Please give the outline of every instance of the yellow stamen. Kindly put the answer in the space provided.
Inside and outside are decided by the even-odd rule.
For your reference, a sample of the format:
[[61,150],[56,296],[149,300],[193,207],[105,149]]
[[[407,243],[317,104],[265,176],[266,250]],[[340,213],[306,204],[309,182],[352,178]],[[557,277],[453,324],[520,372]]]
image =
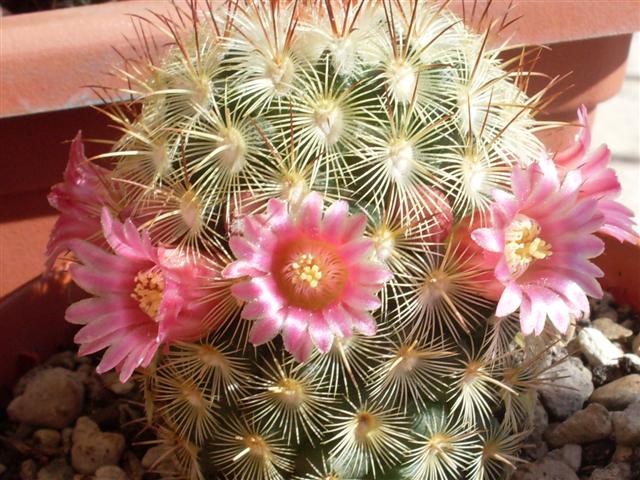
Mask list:
[[291,268],[294,274],[292,278],[294,282],[300,281],[305,282],[312,288],[317,288],[323,276],[323,274],[319,266],[314,259],[313,255],[309,254],[304,254],[299,257],[298,261],[292,263]]
[[552,255],[551,245],[539,237],[541,229],[537,222],[523,215],[518,215],[507,229],[505,236],[506,241],[505,252],[506,258],[511,272],[515,274],[520,274],[524,273],[531,263],[537,260],[541,260]]
[[139,308],[145,313],[155,320],[160,306],[165,285],[164,278],[161,272],[150,269],[151,270],[141,271],[135,276],[135,285],[131,297],[138,302]]

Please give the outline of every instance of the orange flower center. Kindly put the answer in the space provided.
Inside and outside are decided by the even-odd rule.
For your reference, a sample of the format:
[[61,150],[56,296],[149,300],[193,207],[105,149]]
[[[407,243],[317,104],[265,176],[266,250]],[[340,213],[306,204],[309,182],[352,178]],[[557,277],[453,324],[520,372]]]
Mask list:
[[322,241],[310,239],[302,239],[294,242],[282,241],[282,247],[276,250],[274,257],[273,270],[274,278],[282,294],[290,305],[299,307],[308,310],[321,310],[338,299],[343,289],[347,279],[347,270],[344,263],[335,250],[334,246]]
[[141,271],[135,276],[135,284],[131,297],[138,302],[139,308],[150,317],[155,320],[160,306],[165,285],[164,277],[161,272],[150,268],[149,270]]

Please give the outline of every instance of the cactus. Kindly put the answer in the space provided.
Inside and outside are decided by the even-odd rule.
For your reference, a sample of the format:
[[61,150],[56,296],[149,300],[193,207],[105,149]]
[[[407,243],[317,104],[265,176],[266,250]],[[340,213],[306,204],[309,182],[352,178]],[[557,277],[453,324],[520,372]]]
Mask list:
[[[516,314],[494,316],[498,296],[489,294],[493,278],[462,231],[486,224],[494,190],[510,191],[512,170],[533,166],[546,151],[532,132],[544,126],[532,117],[543,104],[542,92],[530,97],[522,91],[529,78],[527,52],[507,62],[488,43],[500,22],[487,24],[475,34],[441,4],[417,2],[266,2],[250,1],[177,8],[177,21],[158,15],[155,22],[173,45],[157,58],[141,26],[142,56],[119,73],[127,79],[132,100],[105,110],[123,134],[109,152],[93,159],[108,167],[94,172],[110,190],[108,202],[101,203],[103,232],[68,245],[84,266],[75,269],[74,279],[105,302],[115,289],[92,278],[90,267],[127,271],[122,256],[138,262],[133,304],[154,320],[140,349],[125,353],[119,329],[111,340],[84,332],[80,339],[87,354],[110,345],[100,369],[118,368],[126,378],[136,366],[144,389],[148,420],[176,462],[178,478],[341,480],[399,480],[500,479],[515,469],[543,375],[544,340],[520,334]],[[527,263],[551,256],[550,246],[536,237],[540,227],[519,217],[511,257]],[[71,307],[67,320],[90,324],[92,302]],[[116,255],[95,252],[101,234]],[[129,328],[144,322],[137,318],[108,328]],[[275,276],[264,272],[279,262],[283,265]],[[291,244],[273,248],[280,235]],[[288,302],[288,315],[276,312]],[[558,334],[548,325],[546,335]]]

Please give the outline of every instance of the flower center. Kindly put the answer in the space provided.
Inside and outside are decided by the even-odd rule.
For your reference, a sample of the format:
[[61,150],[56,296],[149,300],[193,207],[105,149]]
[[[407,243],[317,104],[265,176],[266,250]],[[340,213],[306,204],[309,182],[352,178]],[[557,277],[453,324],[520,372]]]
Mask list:
[[282,241],[282,247],[276,254],[274,261],[274,277],[281,292],[290,304],[308,310],[320,310],[338,299],[347,279],[347,268],[332,246],[318,240],[304,238],[295,242]]
[[524,215],[519,214],[507,229],[505,235],[506,242],[505,251],[506,259],[511,273],[518,276],[525,272],[533,261],[544,259],[552,255],[551,245],[544,240],[540,238],[541,229],[538,223],[534,220]]
[[291,264],[292,276],[292,282],[306,282],[310,288],[317,288],[321,279],[322,279],[323,274],[318,263],[314,259],[313,254],[302,254],[299,259]]
[[165,282],[161,272],[153,269],[141,271],[134,277],[135,285],[131,297],[138,302],[139,308],[150,317],[155,320],[162,300],[162,297],[165,286]]

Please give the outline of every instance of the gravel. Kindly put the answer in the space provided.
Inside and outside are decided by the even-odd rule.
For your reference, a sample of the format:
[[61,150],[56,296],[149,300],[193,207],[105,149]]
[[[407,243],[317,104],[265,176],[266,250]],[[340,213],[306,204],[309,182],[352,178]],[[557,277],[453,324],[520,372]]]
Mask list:
[[[151,468],[144,468],[141,461],[155,438],[149,429],[144,429],[142,397],[134,380],[120,385],[115,374],[99,375],[95,373],[95,358],[77,358],[74,352],[64,351],[56,354],[43,364],[26,373],[14,388],[14,398],[7,407],[7,416],[3,421],[0,415],[0,480],[142,480],[162,478]],[[167,472],[176,465],[162,465]]]

